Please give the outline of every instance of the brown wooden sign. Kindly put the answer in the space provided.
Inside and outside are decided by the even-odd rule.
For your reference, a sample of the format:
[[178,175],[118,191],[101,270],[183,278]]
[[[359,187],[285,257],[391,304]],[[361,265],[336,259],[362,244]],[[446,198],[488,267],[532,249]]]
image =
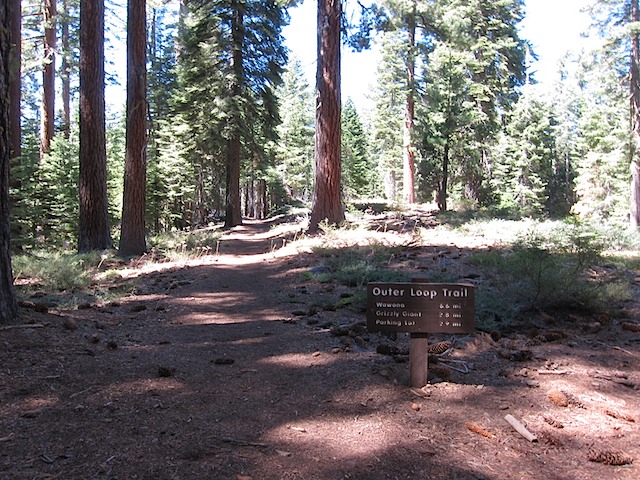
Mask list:
[[369,331],[383,331],[425,333],[473,333],[475,316],[474,305],[474,286],[470,284],[397,283],[369,283],[367,298],[367,326]]

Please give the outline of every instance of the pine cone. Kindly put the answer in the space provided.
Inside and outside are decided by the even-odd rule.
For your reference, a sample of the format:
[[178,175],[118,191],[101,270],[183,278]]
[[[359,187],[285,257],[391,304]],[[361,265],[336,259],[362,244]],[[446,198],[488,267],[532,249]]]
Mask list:
[[466,422],[465,425],[469,430],[473,432],[483,436],[487,438],[494,438],[494,435],[485,429],[471,422]]
[[559,390],[552,389],[547,394],[548,398],[556,405],[562,407],[569,407],[569,400],[565,393]]
[[540,342],[552,342],[556,341],[561,340],[567,337],[566,333],[560,330],[551,330],[541,334],[536,337]]
[[624,330],[632,332],[640,332],[640,324],[632,322],[622,322],[620,327]]
[[589,461],[615,466],[626,465],[633,463],[633,458],[623,452],[619,451],[603,450],[593,450],[593,449],[589,451],[588,458]]
[[442,341],[428,346],[428,353],[437,355],[445,353],[447,350],[451,348],[452,344],[451,342],[447,341]]

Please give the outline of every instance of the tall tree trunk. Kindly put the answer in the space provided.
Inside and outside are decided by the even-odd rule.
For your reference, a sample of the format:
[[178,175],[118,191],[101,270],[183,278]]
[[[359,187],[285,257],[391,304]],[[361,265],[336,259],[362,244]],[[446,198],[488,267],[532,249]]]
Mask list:
[[315,167],[314,178],[313,205],[310,219],[309,232],[316,232],[321,221],[326,220],[331,224],[341,224],[345,218],[341,194],[341,97],[340,82],[341,0],[318,0],[317,23],[317,62],[316,85],[317,92],[316,105]]
[[241,141],[239,132],[236,131],[228,142],[227,147],[227,179],[226,183],[227,191],[225,227],[230,228],[242,224],[241,200],[240,189],[240,169]]
[[71,53],[70,49],[69,28],[69,0],[63,0],[63,17],[61,20],[61,41],[62,49],[61,70],[62,98],[62,109],[61,130],[65,138],[68,139],[70,135],[71,117],[71,107],[70,66],[69,60]]
[[256,218],[260,219],[264,219],[267,217],[268,209],[267,184],[266,180],[262,179],[258,179],[256,189]]
[[242,224],[240,185],[241,143],[239,102],[243,86],[243,45],[244,41],[243,14],[238,5],[236,5],[232,25],[232,72],[233,77],[230,94],[232,98],[233,108],[231,134],[227,146],[227,200],[225,226],[228,228]]
[[408,44],[407,57],[407,92],[405,108],[405,119],[403,133],[403,197],[405,204],[415,203],[415,146],[413,142],[415,123],[415,46],[416,24],[416,0],[413,0],[413,6],[407,17]]
[[[630,76],[630,102],[632,127],[631,140],[631,160],[630,164],[631,174],[630,217],[630,227],[637,230],[640,226],[640,159],[637,157],[640,152],[640,37],[637,32],[633,30],[631,41]],[[636,23],[640,21],[640,9],[638,0],[631,0],[631,22]]]
[[[6,0],[9,42],[8,65],[9,82],[8,87],[8,115],[9,155],[10,159],[9,172],[10,188],[17,192],[22,186],[20,176],[12,173],[18,171],[21,161],[21,142],[22,138],[21,119],[21,53],[22,49],[21,38],[22,29],[21,0]],[[19,233],[19,228],[14,221],[11,225],[11,236],[15,239]],[[10,196],[9,201],[9,209],[12,210],[16,202],[15,196]]]
[[147,76],[146,67],[146,43],[147,39],[146,20],[146,0],[128,0],[127,36],[127,106],[126,147],[123,204],[121,235],[118,253],[122,256],[140,255],[146,251],[145,228],[146,194],[146,153],[147,141],[146,120],[147,116],[146,85]]
[[41,122],[40,143],[40,157],[43,158],[45,154],[49,152],[54,133],[55,111],[55,60],[56,38],[56,0],[44,0],[44,22],[45,26],[44,35],[44,52],[43,85]]
[[441,177],[438,188],[437,197],[437,203],[439,211],[443,212],[447,210],[448,190],[449,165],[450,161],[449,154],[450,156],[450,148],[449,139],[445,143],[443,154]]
[[11,50],[12,39],[10,27],[11,11],[8,3],[19,3],[14,0],[9,0],[0,4],[0,323],[7,323],[16,317],[18,311],[12,273],[10,242],[9,182],[10,160],[9,110],[10,106]]
[[9,120],[8,124],[9,138],[9,154],[11,159],[15,159],[21,156],[21,41],[21,0],[6,0],[7,16],[9,35],[8,67],[9,83],[8,87],[9,103]]
[[111,248],[112,244],[109,227],[108,208],[106,139],[105,130],[104,65],[104,0],[81,0],[80,7],[80,156],[79,183],[79,217],[78,250],[84,252]]

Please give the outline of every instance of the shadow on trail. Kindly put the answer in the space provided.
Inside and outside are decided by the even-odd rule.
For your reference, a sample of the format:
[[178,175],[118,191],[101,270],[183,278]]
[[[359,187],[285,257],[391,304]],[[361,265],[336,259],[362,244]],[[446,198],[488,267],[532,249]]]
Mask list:
[[[188,267],[189,283],[143,300],[150,306],[142,312],[114,312],[108,332],[119,348],[92,348],[89,356],[78,349],[56,352],[48,369],[62,371],[57,377],[36,366],[23,366],[24,375],[34,376],[27,392],[3,392],[4,408],[0,408],[0,433],[11,430],[15,439],[3,445],[0,467],[15,462],[7,479],[36,478],[88,479],[125,479],[337,479],[457,479],[462,480],[527,478],[568,479],[562,455],[543,457],[524,448],[509,451],[504,445],[467,433],[465,419],[496,420],[504,413],[496,405],[502,397],[516,398],[523,386],[513,383],[481,389],[462,383],[444,400],[437,395],[421,395],[381,373],[386,369],[403,368],[372,352],[346,352],[337,348],[339,339],[291,317],[298,300],[291,296],[290,284],[295,278],[289,258],[276,256],[272,246],[281,236],[268,225],[255,223],[238,228],[223,237],[219,256],[206,265]],[[89,326],[72,333],[78,345],[86,345]],[[504,470],[503,461],[511,465],[519,464],[518,474]],[[453,405],[463,418],[449,415]]]

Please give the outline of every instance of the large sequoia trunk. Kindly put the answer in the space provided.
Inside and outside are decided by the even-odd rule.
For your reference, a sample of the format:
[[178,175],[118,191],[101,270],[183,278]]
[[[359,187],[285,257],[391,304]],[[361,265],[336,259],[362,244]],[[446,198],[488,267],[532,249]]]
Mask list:
[[316,111],[316,141],[313,204],[310,220],[309,231],[316,232],[320,222],[324,220],[331,224],[341,224],[345,217],[341,194],[341,99],[340,82],[341,0],[318,0],[317,29],[318,40],[316,85],[317,90]]
[[407,19],[408,42],[407,61],[407,93],[405,107],[405,119],[403,135],[403,199],[405,204],[410,204],[415,203],[415,146],[413,141],[415,126],[415,53],[416,21],[415,17],[416,13],[416,4],[414,0],[413,4],[413,8]]
[[69,21],[69,0],[63,0],[63,18],[61,22],[61,38],[62,52],[61,69],[62,99],[62,107],[61,130],[65,138],[69,139],[71,126],[71,87],[70,76],[71,72],[70,57],[70,44]]
[[[238,110],[238,105],[234,105],[237,124],[233,126],[227,147],[227,193],[225,227],[229,228],[242,224],[242,206],[240,190],[241,157],[242,145],[240,130],[240,114]],[[235,102],[241,96],[243,85],[243,54],[242,49],[244,40],[243,15],[238,5],[235,11],[232,28],[232,60],[233,78],[231,88],[231,94]]]
[[[17,316],[17,305],[13,281],[10,248],[9,185],[10,157],[9,121],[9,105],[10,59],[11,37],[9,33],[9,24],[10,14],[7,2],[0,5],[0,323],[9,322]],[[12,2],[16,0],[8,0]]]
[[19,158],[21,154],[21,0],[7,0],[6,2],[9,39],[8,63],[9,85],[9,119],[8,123],[10,152],[10,159]]
[[55,73],[56,25],[56,0],[44,0],[44,20],[45,24],[44,41],[43,85],[40,142],[40,155],[42,159],[49,151],[54,134],[55,112]]
[[146,122],[147,109],[146,96],[146,0],[129,0],[128,5],[127,36],[127,104],[126,149],[121,237],[119,247],[119,255],[124,256],[140,255],[146,251],[145,228],[146,193],[146,171],[147,145]]
[[78,248],[79,252],[109,249],[112,245],[109,227],[107,185],[107,170],[104,85],[104,0],[81,0],[80,11],[80,158],[79,185],[79,221]]
[[[640,161],[639,157],[640,153],[638,146],[640,143],[640,38],[637,32],[634,30],[631,41],[630,76],[630,104],[633,133],[632,133],[631,162],[630,160],[631,180],[630,211],[630,224],[633,229],[638,229],[640,226]],[[640,20],[639,0],[631,0],[631,21],[637,24]]]

